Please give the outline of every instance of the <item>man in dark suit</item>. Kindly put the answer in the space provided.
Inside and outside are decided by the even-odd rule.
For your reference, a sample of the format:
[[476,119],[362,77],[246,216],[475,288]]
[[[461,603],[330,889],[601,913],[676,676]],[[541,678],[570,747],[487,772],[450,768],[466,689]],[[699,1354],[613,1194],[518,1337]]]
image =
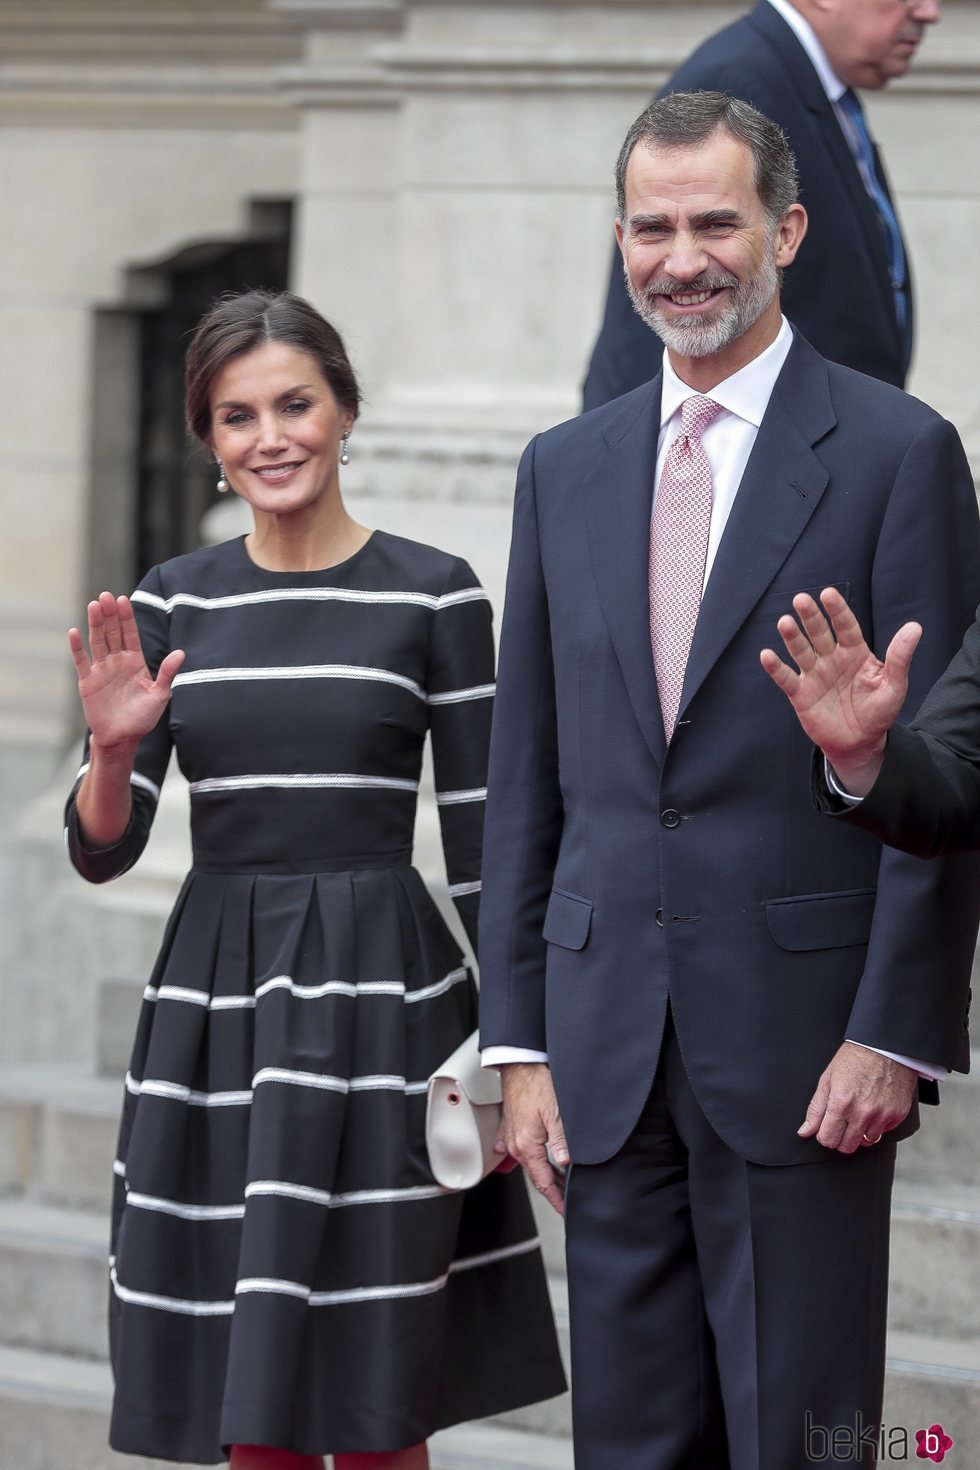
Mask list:
[[922,632],[918,624],[910,622],[897,632],[881,663],[871,651],[845,598],[828,588],[820,605],[809,595],[794,599],[800,622],[786,616],[778,624],[785,646],[799,668],[793,671],[769,649],[763,651],[762,664],[787,695],[806,733],[821,749],[824,759],[814,763],[813,793],[819,810],[844,817],[889,843],[921,857],[980,849],[980,611],[946,673],[935,684],[909,727],[896,725],[907,692],[909,664]]
[[[877,90],[908,70],[925,26],[940,20],[939,0],[760,0],[753,11],[710,38],[682,65],[663,91],[721,90],[750,103],[784,128],[798,163],[801,200],[810,216],[810,228],[783,286],[783,311],[821,355],[898,386],[904,386],[912,350],[912,298],[906,253],[881,161],[869,136],[856,89]],[[584,408],[593,408],[645,382],[659,369],[660,345],[633,312],[616,251],[602,324],[584,386]]]
[[779,130],[753,109],[718,94],[674,95],[650,106],[631,128],[618,161],[619,238],[637,305],[668,343],[661,374],[626,397],[541,435],[525,451],[519,474],[492,746],[481,909],[481,1032],[485,1062],[502,1067],[506,1144],[557,1208],[565,1191],[572,1336],[573,1407],[577,1470],[788,1470],[824,1459],[824,1434],[878,1425],[882,1392],[889,1200],[896,1141],[917,1128],[916,1078],[965,1065],[963,1019],[972,952],[967,934],[946,922],[951,905],[975,906],[979,887],[971,858],[921,864],[813,811],[806,788],[811,747],[786,703],[758,669],[760,631],[799,589],[842,588],[877,640],[929,607],[913,698],[945,667],[980,596],[977,513],[971,478],[955,431],[919,401],[821,358],[781,317],[777,281],[805,234],[791,155]]

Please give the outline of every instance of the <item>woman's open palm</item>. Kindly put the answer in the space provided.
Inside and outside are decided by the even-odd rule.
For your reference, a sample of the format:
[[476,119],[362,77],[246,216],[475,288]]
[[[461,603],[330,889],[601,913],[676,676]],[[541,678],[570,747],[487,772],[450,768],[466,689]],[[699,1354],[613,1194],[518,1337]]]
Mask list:
[[169,701],[173,679],[185,659],[183,651],[175,649],[164,658],[155,679],[149,673],[142,650],[138,629],[130,600],[104,592],[88,606],[88,651],[78,628],[69,629],[69,644],[78,675],[79,694],[93,741],[102,746],[133,745],[154,728]]

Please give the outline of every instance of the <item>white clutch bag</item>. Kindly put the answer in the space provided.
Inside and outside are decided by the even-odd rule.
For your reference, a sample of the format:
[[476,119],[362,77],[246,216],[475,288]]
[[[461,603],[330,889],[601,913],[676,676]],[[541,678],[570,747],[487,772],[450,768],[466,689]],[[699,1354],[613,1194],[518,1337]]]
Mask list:
[[444,1187],[458,1190],[473,1187],[502,1163],[505,1157],[495,1153],[493,1145],[502,1118],[502,1091],[499,1073],[494,1069],[481,1067],[478,1046],[478,1034],[475,1030],[428,1079],[426,1122],[426,1140],[431,1170],[436,1181]]

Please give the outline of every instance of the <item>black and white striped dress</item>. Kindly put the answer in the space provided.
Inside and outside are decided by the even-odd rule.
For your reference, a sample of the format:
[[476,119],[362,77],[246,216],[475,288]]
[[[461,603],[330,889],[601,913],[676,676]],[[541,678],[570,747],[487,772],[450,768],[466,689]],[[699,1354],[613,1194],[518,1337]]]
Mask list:
[[423,1132],[426,1077],[475,1025],[475,988],[460,952],[410,860],[424,737],[429,731],[450,888],[470,937],[475,937],[493,666],[489,603],[466,563],[428,547],[377,531],[353,558],[324,572],[278,574],[256,567],[240,539],[182,557],[150,571],[133,598],[150,669],[173,647],[187,651],[167,713],[140,745],[133,778],[134,819],[117,847],[93,853],[81,845],[72,794],[66,816],[71,857],[83,876],[100,883],[131,867],[145,842],[173,744],[190,787],[193,858],[146,989],[126,1091],[116,1163],[109,1329],[116,1388],[110,1437],[114,1448],[142,1455],[214,1464],[238,1441],[312,1453],[393,1450],[422,1440],[439,1427],[546,1398],[564,1388],[535,1229],[520,1175],[494,1176],[465,1196],[439,1189],[428,1171]]

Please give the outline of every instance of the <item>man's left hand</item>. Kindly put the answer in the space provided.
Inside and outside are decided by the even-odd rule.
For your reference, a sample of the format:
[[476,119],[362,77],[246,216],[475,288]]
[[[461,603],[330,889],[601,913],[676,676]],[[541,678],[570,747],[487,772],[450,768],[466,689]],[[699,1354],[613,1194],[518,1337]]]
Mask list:
[[850,1155],[860,1146],[872,1146],[888,1131],[898,1126],[906,1117],[912,1105],[918,1078],[914,1070],[865,1047],[845,1042],[821,1076],[799,1133],[802,1138],[814,1138],[824,1147]]

